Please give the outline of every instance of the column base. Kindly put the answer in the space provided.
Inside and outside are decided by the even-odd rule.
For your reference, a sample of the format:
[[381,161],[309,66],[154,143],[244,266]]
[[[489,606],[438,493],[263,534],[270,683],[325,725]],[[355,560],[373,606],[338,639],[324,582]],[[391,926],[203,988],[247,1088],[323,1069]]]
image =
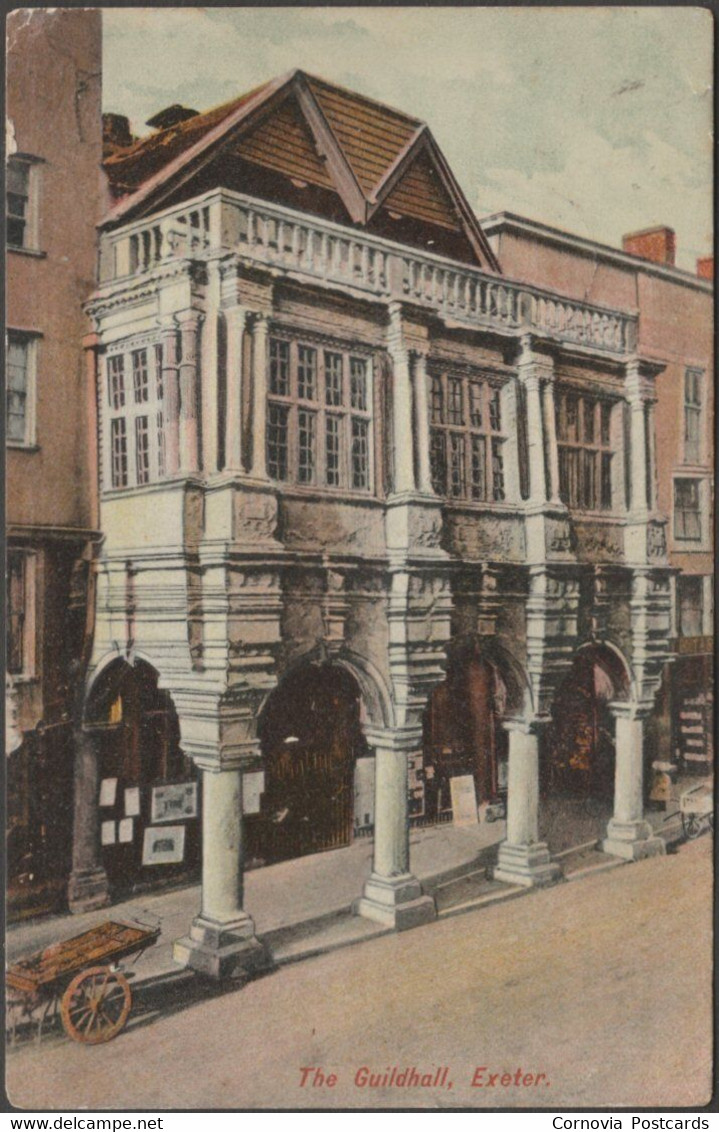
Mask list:
[[647,821],[620,822],[613,819],[609,823],[607,829],[607,837],[602,841],[601,846],[603,852],[629,860],[639,860],[645,858],[665,854],[666,846],[663,839],[655,835],[651,826]]
[[71,872],[68,884],[67,897],[69,909],[73,913],[82,913],[96,910],[106,906],[110,903],[110,896],[108,879],[104,868],[100,866],[92,869],[79,870]]
[[189,935],[173,942],[173,958],[175,962],[216,979],[242,978],[272,966],[272,961],[266,947],[255,935],[254,921],[248,916],[239,918],[232,922],[222,923],[200,916],[193,921]]
[[412,928],[436,919],[437,913],[434,899],[424,893],[418,880],[410,874],[389,878],[372,874],[365,885],[363,896],[353,903],[353,913],[393,928],[399,931]]
[[551,860],[548,848],[545,843],[537,843],[522,845],[515,845],[505,842],[500,845],[497,866],[492,870],[493,879],[505,883],[530,887],[551,885],[562,877],[561,866]]

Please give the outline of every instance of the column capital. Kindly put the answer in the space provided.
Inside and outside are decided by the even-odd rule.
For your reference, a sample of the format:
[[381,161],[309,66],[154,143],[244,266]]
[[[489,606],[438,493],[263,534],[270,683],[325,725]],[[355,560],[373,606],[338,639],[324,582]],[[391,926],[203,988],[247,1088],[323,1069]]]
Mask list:
[[189,308],[180,312],[175,315],[176,324],[180,329],[184,331],[199,327],[205,316],[203,312],[195,308]]
[[622,719],[641,722],[648,718],[652,713],[654,707],[654,703],[642,703],[623,701],[612,701],[608,706],[610,712],[615,719]]
[[272,312],[258,311],[248,310],[247,315],[250,326],[254,333],[261,332],[267,332],[269,328],[269,324],[272,316]]
[[246,327],[251,316],[251,314],[246,307],[235,303],[222,305],[220,309],[223,316],[228,324],[232,324],[233,328]]
[[363,730],[366,739],[369,746],[383,750],[409,753],[416,750],[422,746],[422,727],[396,728],[378,728],[366,725]]
[[630,404],[640,402],[646,403],[656,401],[655,379],[665,368],[664,364],[652,361],[635,355],[626,360],[625,367],[624,389],[626,397]]

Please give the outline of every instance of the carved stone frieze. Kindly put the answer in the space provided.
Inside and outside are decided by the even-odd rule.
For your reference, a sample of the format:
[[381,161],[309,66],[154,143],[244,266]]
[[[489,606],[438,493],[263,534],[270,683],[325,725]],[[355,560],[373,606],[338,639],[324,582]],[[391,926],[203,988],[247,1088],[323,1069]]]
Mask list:
[[288,548],[309,548],[316,550],[368,554],[381,554],[383,547],[382,516],[380,511],[365,506],[345,503],[283,498],[280,502],[280,521],[283,545]]
[[624,550],[622,528],[612,525],[604,525],[597,523],[575,522],[573,526],[576,554],[579,561],[601,562],[622,561]]
[[237,541],[244,543],[248,540],[264,542],[273,540],[277,531],[278,511],[277,499],[273,494],[239,490],[236,494],[234,502],[234,536]]
[[667,551],[666,534],[665,523],[650,522],[647,527],[647,555],[649,559],[662,559],[666,557]]
[[494,516],[483,513],[471,514],[449,512],[446,520],[448,548],[460,557],[479,561],[486,560],[497,560],[522,561],[525,551],[524,531],[520,519],[514,516]]

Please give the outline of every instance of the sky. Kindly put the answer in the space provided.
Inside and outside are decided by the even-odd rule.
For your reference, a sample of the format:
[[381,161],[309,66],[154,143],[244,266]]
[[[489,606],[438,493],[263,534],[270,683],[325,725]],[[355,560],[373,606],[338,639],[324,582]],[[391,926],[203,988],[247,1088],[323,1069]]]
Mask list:
[[329,7],[104,8],[104,110],[128,115],[135,133],[149,133],[144,123],[152,114],[175,102],[204,111],[296,66],[391,105],[427,121],[474,210],[482,216],[504,209],[618,247],[623,233],[666,223],[677,232],[677,264],[693,271],[697,257],[712,253],[712,22],[708,10],[685,6],[636,8]]

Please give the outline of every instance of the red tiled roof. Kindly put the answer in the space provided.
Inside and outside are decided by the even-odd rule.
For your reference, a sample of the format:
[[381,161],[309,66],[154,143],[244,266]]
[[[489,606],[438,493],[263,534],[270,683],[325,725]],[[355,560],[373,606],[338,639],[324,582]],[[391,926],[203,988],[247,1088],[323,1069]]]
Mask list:
[[133,192],[150,176],[182,154],[211,130],[271,84],[265,83],[238,97],[167,129],[157,131],[140,139],[133,145],[114,154],[103,162],[103,166],[114,189],[120,193]]

